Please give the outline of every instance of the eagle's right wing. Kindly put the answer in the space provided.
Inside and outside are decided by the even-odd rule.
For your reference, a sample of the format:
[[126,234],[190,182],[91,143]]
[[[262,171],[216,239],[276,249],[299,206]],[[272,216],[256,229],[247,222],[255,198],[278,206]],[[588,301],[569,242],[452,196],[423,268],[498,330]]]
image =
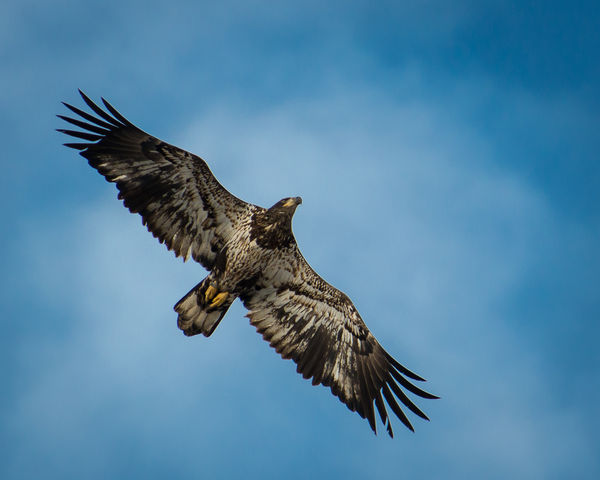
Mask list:
[[80,150],[81,155],[110,182],[116,183],[120,198],[132,213],[139,213],[148,230],[178,256],[185,258],[191,257],[208,269],[212,269],[217,254],[234,232],[237,226],[261,207],[244,202],[227,191],[216,179],[205,162],[199,157],[147,134],[131,123],[102,98],[104,104],[110,114],[103,110],[80,91],[83,100],[98,116],[92,115],[65,103],[66,107],[86,121],[59,115],[60,118],[84,130],[78,131],[60,129],[57,131],[88,141],[84,143],[65,143],[66,146]]
[[420,397],[432,399],[437,397],[415,386],[408,378],[419,381],[425,380],[407,369],[384,350],[366,326],[352,302],[346,295],[323,280],[309,265],[296,248],[272,268],[265,269],[256,285],[240,297],[248,311],[250,322],[257,330],[283,358],[293,360],[297,365],[297,371],[305,378],[312,378],[313,385],[321,384],[330,387],[332,392],[350,409],[369,421],[371,428],[376,432],[375,408],[391,437],[393,433],[385,402],[408,428],[413,430],[411,423],[399,405],[397,399],[414,413],[424,419],[429,419],[409,398],[404,390]]

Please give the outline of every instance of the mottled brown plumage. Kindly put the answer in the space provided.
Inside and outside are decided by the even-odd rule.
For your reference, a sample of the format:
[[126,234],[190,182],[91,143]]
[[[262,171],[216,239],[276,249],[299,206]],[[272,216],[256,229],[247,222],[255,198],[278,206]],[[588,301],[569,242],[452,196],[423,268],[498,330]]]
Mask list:
[[424,380],[401,365],[383,349],[368,329],[350,299],[315,273],[300,253],[292,231],[292,219],[301,197],[284,198],[268,209],[244,202],[231,194],[217,181],[201,158],[147,134],[132,124],[103,99],[106,112],[80,92],[85,102],[97,117],[70,105],[64,105],[84,120],[58,115],[62,119],[82,129],[78,131],[62,129],[58,131],[86,141],[64,144],[79,150],[92,166],[110,182],[115,182],[125,206],[133,213],[139,213],[148,230],[178,256],[194,259],[210,271],[209,275],[175,305],[179,328],[187,335],[211,335],[235,299],[239,297],[247,309],[250,322],[270,345],[284,358],[293,360],[304,378],[311,378],[314,385],[323,384],[352,410],[368,420],[372,430],[376,431],[375,409],[392,437],[393,433],[385,403],[408,428],[413,429],[397,400],[418,416],[428,418],[409,398],[403,390],[424,398],[438,398],[414,386],[406,377],[419,381]]

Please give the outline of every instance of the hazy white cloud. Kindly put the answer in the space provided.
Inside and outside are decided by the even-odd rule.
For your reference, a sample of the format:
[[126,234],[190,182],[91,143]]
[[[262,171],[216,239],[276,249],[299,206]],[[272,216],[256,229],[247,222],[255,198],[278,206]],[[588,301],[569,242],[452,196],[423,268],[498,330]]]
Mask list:
[[[345,92],[343,98],[280,106],[250,119],[227,108],[206,116],[181,136],[192,150],[205,155],[219,177],[245,199],[270,204],[283,195],[301,193],[306,199],[294,222],[306,258],[329,280],[352,295],[367,322],[388,348],[411,366],[419,362],[418,371],[439,373],[431,386],[445,398],[432,409],[452,422],[440,421],[448,430],[437,432],[440,449],[450,456],[466,456],[456,463],[456,474],[474,475],[489,467],[500,479],[512,474],[524,478],[542,478],[567,466],[574,453],[585,451],[579,412],[560,409],[547,400],[549,391],[543,380],[543,353],[536,339],[521,336],[517,325],[498,310],[521,284],[523,276],[539,261],[537,248],[548,236],[559,238],[552,212],[541,193],[513,173],[493,166],[494,162],[485,141],[466,125],[451,124],[441,111],[430,105],[390,105],[368,95]],[[567,449],[561,440],[552,441],[551,430],[574,438]]]
[[[471,126],[450,121],[442,108],[425,102],[395,103],[360,88],[329,97],[292,101],[250,113],[235,102],[208,107],[199,119],[169,140],[204,156],[222,184],[247,201],[268,205],[289,194],[301,194],[305,200],[295,219],[296,236],[307,259],[325,278],[349,294],[378,338],[398,359],[430,379],[430,389],[444,398],[436,402],[421,402],[434,421],[430,424],[417,423],[417,434],[404,444],[403,469],[414,474],[434,467],[416,463],[425,451],[442,459],[447,473],[461,476],[496,475],[489,478],[546,478],[569,469],[569,458],[585,458],[586,446],[579,412],[559,408],[547,399],[549,390],[543,371],[543,353],[534,339],[521,337],[519,328],[499,308],[519,285],[525,272],[537,261],[536,246],[545,235],[562,235],[554,226],[553,212],[541,194],[510,171],[494,167],[489,145]],[[116,445],[132,443],[132,455],[143,457],[160,445],[168,457],[163,463],[188,474],[197,471],[196,452],[210,452],[205,471],[215,472],[223,455],[208,446],[218,444],[240,451],[256,440],[281,449],[276,436],[292,432],[299,444],[314,442],[330,455],[324,464],[355,476],[397,454],[398,445],[371,438],[364,423],[326,393],[293,376],[293,366],[278,359],[247,324],[242,308],[236,305],[212,338],[184,338],[177,329],[172,305],[206,274],[201,267],[176,260],[115,201],[114,187],[107,185],[101,197],[49,221],[35,219],[27,241],[32,287],[49,306],[65,315],[57,326],[64,334],[20,338],[18,364],[26,378],[16,396],[10,428],[14,434],[17,454],[9,461],[13,472],[35,468],[27,460],[33,454],[66,476],[83,470],[112,473],[123,471],[114,461]],[[369,465],[349,462],[330,446],[341,442],[349,451],[358,447]],[[278,450],[282,464],[300,461],[293,452]],[[305,421],[321,417],[327,431]],[[343,432],[363,432],[350,444]],[[184,456],[172,443],[187,444]],[[45,249],[35,248],[41,231]],[[78,463],[67,462],[73,451],[79,458]],[[256,469],[264,458],[258,453]],[[224,472],[237,473],[233,465]]]

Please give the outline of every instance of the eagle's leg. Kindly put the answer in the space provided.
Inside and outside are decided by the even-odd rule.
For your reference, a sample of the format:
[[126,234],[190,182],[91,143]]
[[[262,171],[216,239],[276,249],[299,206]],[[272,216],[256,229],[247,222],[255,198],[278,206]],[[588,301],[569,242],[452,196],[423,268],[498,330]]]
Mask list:
[[212,300],[217,293],[217,289],[214,286],[210,285],[206,288],[205,297],[205,302],[208,302]]
[[216,293],[219,291],[213,285],[209,285],[206,289],[204,297],[205,303],[212,302],[208,306],[208,308],[217,308],[224,304],[227,300],[230,292],[222,292]]
[[208,308],[217,308],[223,305],[227,300],[230,292],[222,292],[216,293],[219,291],[213,285],[209,285],[206,290],[204,298],[206,303],[211,302],[208,306]]
[[223,305],[227,300],[229,296],[229,292],[220,292],[215,296],[209,306],[209,308],[217,308]]
[[221,320],[236,297],[235,295],[228,292],[219,292],[215,286],[214,279],[208,276],[194,288],[173,307],[178,314],[178,327],[188,336],[195,335],[201,333],[206,336],[210,336],[216,328]]

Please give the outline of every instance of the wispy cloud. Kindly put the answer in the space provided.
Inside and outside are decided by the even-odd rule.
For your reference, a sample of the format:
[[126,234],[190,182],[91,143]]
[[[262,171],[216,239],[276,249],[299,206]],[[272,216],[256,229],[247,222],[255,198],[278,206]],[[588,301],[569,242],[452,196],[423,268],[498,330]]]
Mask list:
[[[315,470],[329,476],[395,478],[399,475],[436,478],[596,478],[600,465],[593,450],[600,430],[597,336],[598,200],[596,71],[587,62],[596,50],[594,14],[566,25],[580,11],[567,4],[543,12],[487,2],[428,3],[288,3],[277,8],[264,2],[184,3],[172,5],[134,1],[100,5],[54,2],[51,7],[34,2],[8,2],[0,34],[7,72],[0,80],[4,141],[2,191],[5,196],[3,306],[5,319],[2,354],[5,391],[0,402],[2,478],[222,476],[305,478]],[[117,193],[73,153],[60,148],[54,117],[61,99],[77,103],[75,87],[108,97],[122,112],[148,131],[205,157],[222,184],[243,199],[268,206],[287,194],[304,196],[293,225],[304,255],[323,277],[349,294],[382,344],[401,361],[429,379],[428,387],[443,399],[422,404],[433,422],[416,422],[416,435],[398,433],[396,441],[370,436],[366,423],[346,410],[326,389],[310,387],[255,334],[237,303],[212,338],[184,338],[177,329],[172,305],[206,274],[200,267],[175,260],[115,199]]]
[[[499,309],[536,262],[536,246],[549,234],[563,241],[554,224],[552,208],[536,188],[508,170],[492,168],[491,147],[469,124],[449,123],[443,108],[425,102],[391,103],[364,89],[306,102],[294,101],[248,114],[236,103],[214,106],[172,140],[205,157],[222,183],[246,200],[268,205],[288,194],[301,194],[306,199],[295,220],[295,230],[305,256],[325,278],[351,295],[369,325],[388,350],[431,380],[430,388],[444,398],[423,406],[435,421],[419,426],[408,452],[423,449],[443,459],[446,471],[458,477],[493,472],[490,478],[545,478],[569,470],[571,458],[589,458],[581,413],[549,402],[551,388],[543,371],[543,349],[533,338],[521,336],[518,324]],[[57,324],[63,335],[24,338],[20,341],[18,363],[28,380],[16,394],[10,427],[16,438],[10,470],[38,473],[27,461],[32,452],[58,473],[123,471],[113,441],[131,443],[131,455],[142,460],[154,447],[152,437],[185,435],[182,440],[209,452],[215,463],[220,457],[206,442],[232,445],[230,435],[270,443],[281,428],[313,443],[316,435],[339,442],[347,442],[323,423],[332,421],[340,432],[367,428],[326,392],[315,391],[267,348],[242,317],[242,307],[235,307],[212,339],[184,338],[176,328],[172,305],[205,275],[201,267],[176,261],[142,228],[140,220],[116,205],[112,186],[107,185],[100,199],[70,211],[56,223],[38,220],[26,243],[31,251],[41,231],[47,248],[31,258],[30,270],[35,292],[65,315]],[[393,447],[365,436],[356,438],[365,456],[374,459],[390,454]],[[189,474],[197,468],[192,460],[160,462]],[[417,457],[403,461],[408,472],[424,472]],[[337,467],[348,458],[319,459],[324,469]],[[285,465],[299,461],[292,453],[278,450]],[[552,431],[561,431],[561,440],[553,440]],[[303,419],[322,417],[310,426]],[[66,461],[75,451],[79,462]],[[353,465],[355,475],[367,466]],[[208,461],[208,472],[218,464]]]

